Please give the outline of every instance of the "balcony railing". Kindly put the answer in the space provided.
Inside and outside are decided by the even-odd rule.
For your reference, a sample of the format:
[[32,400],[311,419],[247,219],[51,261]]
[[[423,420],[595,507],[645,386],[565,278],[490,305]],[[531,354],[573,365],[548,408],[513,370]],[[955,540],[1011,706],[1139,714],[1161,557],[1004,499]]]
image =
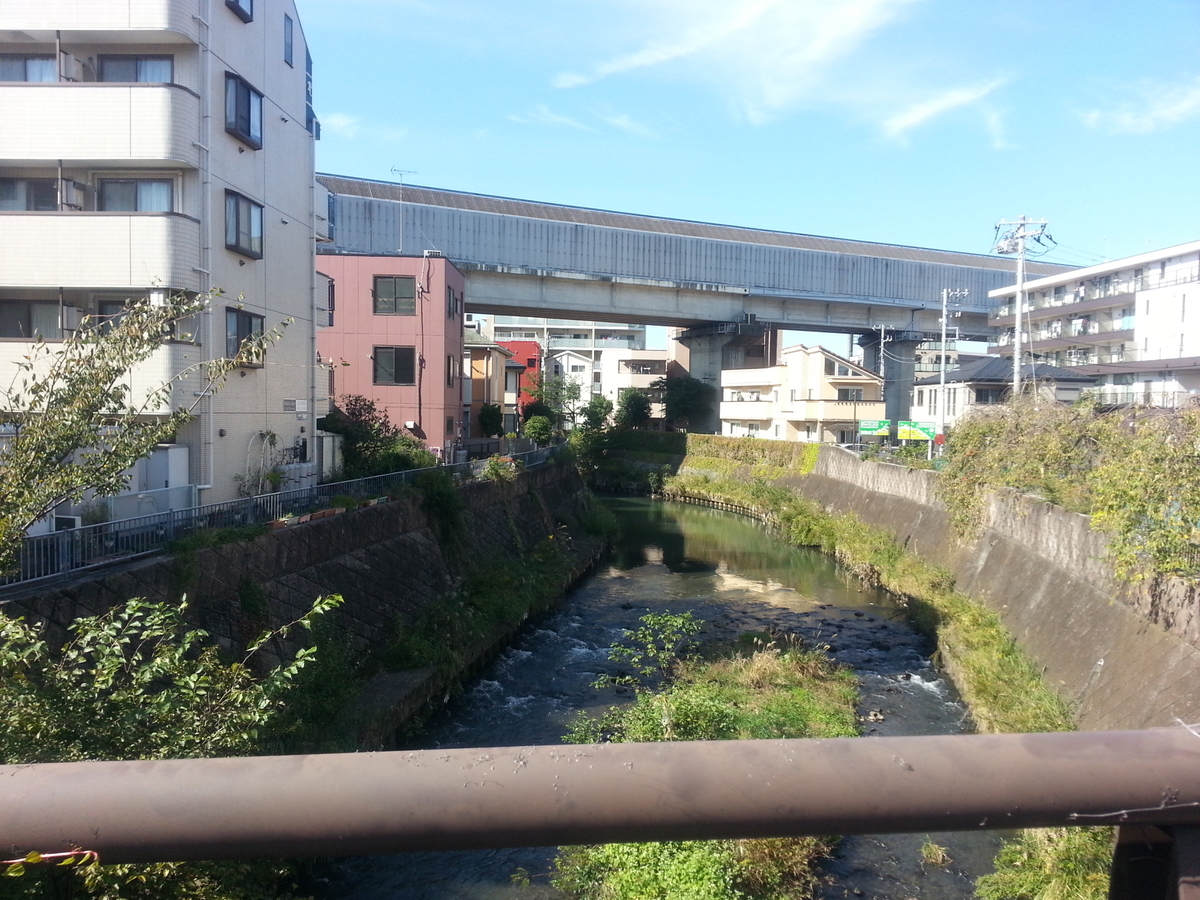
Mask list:
[[[4,110],[4,124],[0,131],[0,159],[21,160],[122,160],[129,161],[170,160],[192,168],[199,165],[200,98],[190,90],[174,84],[26,83],[0,85],[0,103]],[[106,6],[99,2],[88,6]]]
[[[193,41],[197,40],[198,28],[195,0],[110,0],[80,3],[76,0],[39,0],[35,3],[7,3],[0,6],[0,31],[54,31],[69,23],[73,30],[89,32],[89,42],[102,42],[109,33],[117,40],[128,40],[127,34],[134,33],[143,38],[146,31],[168,31]],[[165,35],[161,43],[172,42]]]
[[1100,405],[1123,406],[1142,406],[1177,409],[1196,401],[1198,395],[1184,391],[1151,391],[1115,388],[1098,388],[1084,392],[1084,397],[1093,400]]
[[168,289],[199,291],[200,285],[194,263],[199,257],[200,221],[179,214],[159,213],[55,212],[0,212],[0,245],[3,249],[3,271],[5,283],[31,288],[145,289],[156,285]]
[[[409,471],[272,493],[233,501],[109,522],[47,534],[25,537],[20,554],[20,568],[17,573],[0,577],[0,586],[67,574],[74,571],[160,551],[170,542],[191,533],[208,529],[264,523],[330,506],[333,497],[348,496],[366,499],[387,496],[403,485],[412,483],[424,472],[433,470],[447,472],[458,479],[471,478],[483,464],[469,462]],[[543,464],[560,449],[561,445],[512,455],[530,468]]]

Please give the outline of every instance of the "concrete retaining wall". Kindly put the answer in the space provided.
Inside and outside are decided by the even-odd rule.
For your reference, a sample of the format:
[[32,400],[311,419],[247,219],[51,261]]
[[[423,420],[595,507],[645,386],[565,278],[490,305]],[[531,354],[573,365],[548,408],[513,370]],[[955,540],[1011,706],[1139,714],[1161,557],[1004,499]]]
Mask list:
[[964,542],[955,535],[936,489],[936,473],[861,460],[854,454],[830,446],[823,449],[815,471],[798,485],[798,491],[834,512],[852,512],[866,522],[887,529],[905,547],[953,571],[958,589],[996,610],[1027,652],[1044,667],[1046,679],[1077,705],[1077,722],[1084,730],[1137,728],[1200,721],[1200,646],[1195,588],[1168,579],[1131,588],[1115,579],[1106,560],[1106,537],[1090,528],[1089,519],[1035,498],[1004,491],[991,496],[978,537]]

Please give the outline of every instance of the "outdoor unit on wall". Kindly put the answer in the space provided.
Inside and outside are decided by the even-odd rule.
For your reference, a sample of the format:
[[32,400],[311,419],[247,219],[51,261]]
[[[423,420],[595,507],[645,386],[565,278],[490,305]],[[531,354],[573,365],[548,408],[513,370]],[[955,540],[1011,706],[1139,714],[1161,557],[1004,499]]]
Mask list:
[[66,52],[60,52],[60,66],[61,80],[75,82],[79,82],[83,81],[83,64],[81,60]]
[[53,517],[54,532],[70,530],[82,527],[82,518],[79,516],[63,516],[57,515]]
[[61,319],[60,326],[63,331],[74,331],[78,329],[84,315],[84,311],[75,306],[63,306],[61,310]]
[[70,179],[62,179],[60,182],[60,192],[61,204],[79,210],[83,208],[85,204],[85,194],[86,186],[80,183]]

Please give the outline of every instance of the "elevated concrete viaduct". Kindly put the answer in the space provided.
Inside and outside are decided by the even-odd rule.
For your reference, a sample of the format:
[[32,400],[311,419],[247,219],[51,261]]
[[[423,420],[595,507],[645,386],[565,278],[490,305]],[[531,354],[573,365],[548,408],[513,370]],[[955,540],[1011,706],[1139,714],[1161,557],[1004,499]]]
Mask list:
[[[689,329],[681,338],[692,350],[692,375],[717,384],[721,368],[740,367],[739,345],[760,336],[771,350],[777,342],[770,337],[780,329],[859,335],[872,365],[912,358],[916,343],[939,335],[942,288],[965,290],[968,294],[950,305],[963,339],[987,338],[987,291],[1013,283],[1015,265],[1007,258],[846,240],[602,211],[321,174],[318,179],[329,191],[331,243],[320,245],[319,252],[379,255],[443,254],[467,275],[467,308],[473,312],[677,326]],[[911,370],[887,373],[890,416],[905,418],[912,375]],[[1030,263],[1030,276],[1060,272],[1066,267]]]

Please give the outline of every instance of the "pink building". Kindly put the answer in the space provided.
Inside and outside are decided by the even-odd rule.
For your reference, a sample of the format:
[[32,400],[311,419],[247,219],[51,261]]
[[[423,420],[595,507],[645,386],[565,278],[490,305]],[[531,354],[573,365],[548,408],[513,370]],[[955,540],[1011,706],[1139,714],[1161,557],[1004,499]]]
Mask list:
[[318,332],[318,355],[330,368],[330,397],[335,399],[352,393],[369,397],[388,414],[389,420],[423,440],[430,449],[443,454],[461,436],[464,276],[443,257],[362,256],[333,254],[317,256],[318,271],[330,278],[330,325]]

